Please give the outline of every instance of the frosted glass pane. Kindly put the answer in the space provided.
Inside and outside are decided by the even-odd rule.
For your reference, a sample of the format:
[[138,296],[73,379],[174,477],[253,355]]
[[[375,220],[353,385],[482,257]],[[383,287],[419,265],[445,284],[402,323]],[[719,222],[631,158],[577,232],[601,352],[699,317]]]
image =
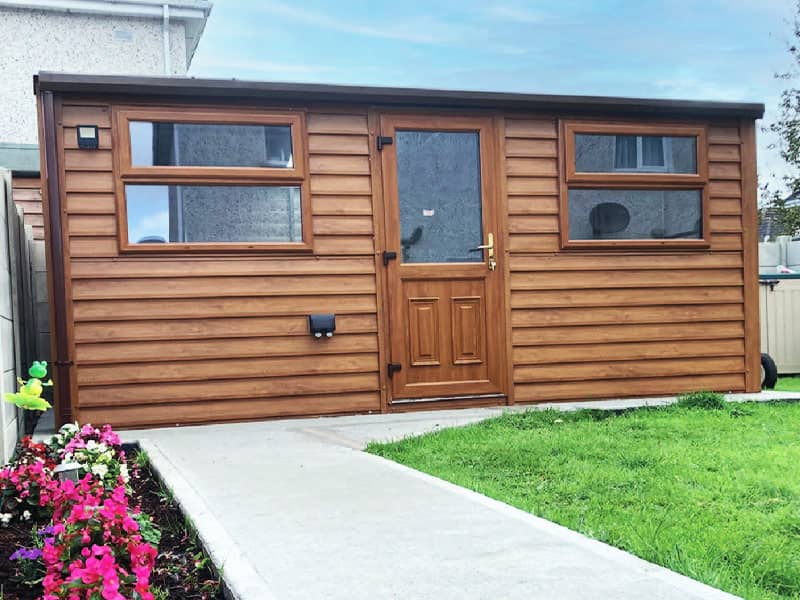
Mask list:
[[648,136],[597,134],[575,134],[575,171],[581,173],[611,173],[621,171],[629,171],[649,173],[669,173],[692,174],[697,173],[697,138],[693,136]]
[[702,208],[701,191],[696,189],[676,190],[588,189],[569,189],[569,232],[571,240],[615,239],[702,239]]
[[184,166],[293,168],[291,125],[251,125],[179,123],[130,121],[131,159],[133,166]]
[[408,263],[478,262],[484,261],[483,253],[469,251],[483,243],[479,135],[475,132],[400,131],[396,133],[398,182],[402,261]]
[[128,228],[128,239],[132,243],[243,242],[302,242],[301,192],[298,186],[163,185],[129,185],[125,186]]

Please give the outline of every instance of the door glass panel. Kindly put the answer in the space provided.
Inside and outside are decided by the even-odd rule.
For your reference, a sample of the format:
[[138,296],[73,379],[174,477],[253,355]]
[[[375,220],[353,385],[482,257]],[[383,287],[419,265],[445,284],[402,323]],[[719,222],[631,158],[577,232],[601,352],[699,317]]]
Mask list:
[[484,262],[483,252],[470,250],[483,243],[479,133],[470,132],[397,131],[396,138],[401,254],[404,263]]

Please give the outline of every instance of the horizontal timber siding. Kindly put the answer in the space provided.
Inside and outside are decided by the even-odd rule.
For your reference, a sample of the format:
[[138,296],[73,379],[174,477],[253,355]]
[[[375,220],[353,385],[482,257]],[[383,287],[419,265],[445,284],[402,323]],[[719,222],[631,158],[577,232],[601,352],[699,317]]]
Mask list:
[[[61,106],[58,136],[67,282],[70,358],[74,361],[72,397],[74,418],[126,427],[389,410],[381,398],[380,353],[388,347],[386,334],[379,339],[385,301],[376,272],[376,252],[394,248],[397,240],[376,239],[375,223],[382,223],[379,176],[373,169],[366,108],[310,108],[306,114],[307,185],[312,216],[313,252],[273,254],[261,252],[152,255],[119,253],[112,104],[100,97],[85,101],[70,95]],[[502,158],[507,214],[508,303],[506,316],[514,402],[534,402],[675,393],[699,389],[744,391],[748,369],[748,275],[747,228],[753,225],[742,203],[750,184],[747,127],[736,122],[708,123],[710,247],[702,249],[615,250],[562,250],[560,235],[560,128],[556,116],[496,114],[496,123],[503,123]],[[337,314],[336,336],[318,341],[307,334],[307,314],[328,311]],[[88,123],[99,126],[99,149],[78,150],[74,125]],[[36,233],[42,224],[33,189],[14,191]]]
[[24,223],[32,228],[33,239],[38,240],[44,240],[44,222],[42,202],[41,179],[38,177],[14,177],[12,180],[12,196],[16,205],[22,209]]
[[558,215],[559,209],[558,130],[555,118],[530,119],[508,118],[505,122],[505,176],[508,195],[511,299],[509,331],[512,339],[514,400],[524,402],[667,394],[702,389],[741,391],[745,389],[745,310],[742,205],[742,142],[737,123],[710,124],[709,138],[710,249],[701,251],[658,250],[654,251],[561,251]]
[[[71,261],[68,275],[76,394],[73,400],[75,417],[83,421],[104,421],[120,426],[160,425],[287,416],[374,411],[380,409],[373,215],[366,111],[307,113],[308,176],[305,183],[311,191],[314,240],[314,255],[272,255],[268,254],[147,256],[118,253],[111,105],[67,101],[62,108],[62,152],[64,221]],[[337,313],[337,332],[332,339],[315,340],[308,333],[307,314],[317,312]],[[78,151],[74,124],[95,123],[101,128],[98,151]]]

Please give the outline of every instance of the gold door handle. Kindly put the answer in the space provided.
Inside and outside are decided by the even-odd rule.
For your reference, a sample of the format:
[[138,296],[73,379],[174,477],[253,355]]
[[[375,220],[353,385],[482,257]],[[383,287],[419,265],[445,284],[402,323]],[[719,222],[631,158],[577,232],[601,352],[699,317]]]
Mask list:
[[487,236],[488,240],[487,244],[477,246],[474,250],[488,250],[488,265],[490,270],[494,271],[497,265],[495,258],[494,247],[494,238],[493,233],[488,233]]
[[481,250],[485,249],[489,250],[489,255],[491,258],[494,254],[494,238],[492,233],[488,233],[488,244],[480,245],[474,248],[474,250]]

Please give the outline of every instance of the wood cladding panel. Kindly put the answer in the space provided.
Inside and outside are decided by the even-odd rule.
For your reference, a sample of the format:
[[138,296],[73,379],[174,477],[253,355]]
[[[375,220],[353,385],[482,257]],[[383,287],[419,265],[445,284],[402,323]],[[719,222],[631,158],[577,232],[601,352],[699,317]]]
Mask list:
[[654,270],[584,271],[573,271],[567,276],[561,273],[551,272],[540,272],[533,274],[526,272],[513,272],[511,276],[511,286],[513,290],[564,289],[587,288],[591,289],[612,288],[652,288],[656,287],[721,286],[741,285],[743,281],[741,269],[728,269],[698,270],[692,269]]
[[668,395],[700,390],[744,391],[744,377],[743,373],[684,376],[649,378],[622,378],[607,380],[572,382],[517,383],[515,387],[516,391],[516,401],[521,403],[594,398],[610,398],[619,397],[622,389],[622,394],[629,396],[645,396],[652,395],[656,385],[659,394]]
[[618,289],[593,290],[589,289],[543,290],[517,291],[512,296],[511,303],[513,308],[578,307],[608,306],[621,308],[650,305],[716,304],[725,303],[743,303],[743,294],[741,286],[720,286],[703,288],[684,288],[680,287],[664,288]]
[[373,412],[380,409],[380,397],[378,391],[357,393],[318,395],[273,398],[228,399],[183,403],[178,413],[172,403],[142,406],[109,406],[93,408],[80,408],[75,416],[82,422],[108,422],[118,428],[152,426],[169,426],[173,425],[247,420],[295,416],[299,414],[326,415]]
[[327,275],[372,274],[374,270],[374,260],[361,258],[338,258],[334,260],[321,260],[309,257],[284,258],[280,260],[268,260],[249,258],[217,258],[201,257],[191,260],[150,259],[137,256],[116,261],[82,259],[74,262],[71,276],[75,279],[165,278],[199,277],[266,276],[285,275],[289,276],[312,275]]
[[[111,130],[111,105],[73,103],[63,107],[61,156],[67,246],[70,257],[69,288],[77,387],[76,415],[122,424],[137,425],[310,414],[331,414],[380,409],[372,193],[366,113],[307,113],[308,174],[304,185],[310,189],[314,237],[314,255],[235,254],[125,255],[118,251],[113,138]],[[338,315],[336,336],[319,341],[309,335],[307,314],[331,311]],[[74,125],[93,122],[100,126],[98,151],[77,150]],[[183,406],[177,418],[173,405],[179,401]]]
[[161,279],[154,283],[145,278],[111,279],[96,280],[86,279],[74,280],[72,288],[74,300],[87,300],[149,298],[196,298],[274,296],[362,294],[375,292],[375,275],[310,275],[306,276],[243,277],[187,277],[172,279]]
[[590,324],[649,323],[675,323],[744,320],[744,312],[742,303],[735,304],[644,306],[634,306],[603,308],[589,308],[585,307],[573,308],[515,309],[512,312],[512,327],[549,327]]
[[278,337],[187,340],[159,340],[139,342],[107,342],[76,344],[75,362],[79,364],[123,364],[131,362],[163,362],[212,358],[233,358],[279,356],[312,356],[328,354],[371,353],[377,352],[376,336],[372,334],[354,334],[352,335],[337,335],[329,339],[318,340],[310,336],[296,336]]
[[372,205],[370,196],[328,196],[312,196],[312,211],[315,217],[322,215],[362,215],[371,217],[372,213]]
[[708,322],[700,326],[695,323],[680,323],[588,325],[548,328],[528,328],[518,327],[514,328],[512,338],[513,345],[587,344],[602,342],[629,342],[681,340],[724,339],[743,337],[745,327],[741,321]]
[[215,399],[223,401],[229,399],[258,397],[263,398],[312,394],[324,390],[328,393],[340,393],[373,391],[378,389],[377,373],[339,373],[329,374],[308,375],[303,377],[279,377],[224,380],[220,381],[182,382],[138,383],[134,385],[84,386],[79,401],[79,407],[159,404],[164,402],[181,403]]
[[332,374],[374,372],[378,372],[378,363],[377,354],[345,354],[318,356],[311,362],[305,356],[265,358],[253,357],[236,359],[198,360],[193,362],[191,369],[187,369],[184,363],[142,363],[130,365],[86,365],[78,373],[78,384],[83,385],[111,385],[175,381],[205,381],[211,379],[243,379],[279,377],[301,377],[322,374]]
[[110,194],[97,194],[69,194],[67,197],[66,209],[70,215],[79,214],[107,214],[116,215],[115,197]]
[[508,211],[510,215],[557,215],[559,211],[558,203],[559,201],[557,196],[538,196],[534,197],[524,196],[513,196],[508,198]]
[[[549,365],[524,366],[515,368],[514,379],[523,382],[540,382],[601,380],[635,378],[653,378],[735,373],[744,371],[744,360],[742,356],[731,357],[697,358],[688,361],[684,358],[649,360],[640,360],[604,362],[587,362],[576,364],[562,364],[556,369]],[[658,385],[657,378],[654,383]]]
[[88,321],[149,320],[156,319],[184,319],[289,315],[305,315],[318,312],[332,312],[336,314],[358,314],[373,313],[377,311],[375,294],[363,294],[343,296],[295,296],[211,298],[115,300],[75,301],[73,308],[75,322]]
[[532,271],[563,272],[566,281],[573,276],[572,271],[623,271],[644,269],[651,271],[689,269],[698,270],[742,268],[742,256],[739,252],[723,253],[710,253],[684,252],[682,253],[617,254],[579,253],[567,253],[551,256],[511,255],[510,266],[512,271],[528,272]]
[[333,135],[311,134],[308,139],[308,145],[310,153],[327,154],[360,155],[367,156],[369,153],[369,144],[367,136],[357,135]]
[[713,357],[728,356],[741,357],[744,353],[744,339],[722,339],[718,340],[652,341],[617,343],[596,343],[579,345],[559,344],[544,347],[536,346],[517,346],[513,348],[513,361],[515,366],[534,364],[555,366],[584,362],[597,362],[599,357],[604,361],[641,360],[667,358],[679,358],[683,360],[693,360],[699,357]]
[[41,183],[40,177],[14,177],[12,180],[12,197],[17,207],[22,210],[24,223],[31,226],[33,238],[37,240],[44,240],[44,228]]
[[[244,317],[232,318],[224,317],[197,319],[151,319],[136,321],[116,321],[112,328],[104,321],[90,322],[76,322],[74,334],[76,342],[137,341],[168,339],[196,339],[268,336],[308,335],[308,321],[306,316],[296,316]],[[375,314],[355,315],[344,315],[337,316],[337,334],[360,333],[377,333],[377,322]]]

